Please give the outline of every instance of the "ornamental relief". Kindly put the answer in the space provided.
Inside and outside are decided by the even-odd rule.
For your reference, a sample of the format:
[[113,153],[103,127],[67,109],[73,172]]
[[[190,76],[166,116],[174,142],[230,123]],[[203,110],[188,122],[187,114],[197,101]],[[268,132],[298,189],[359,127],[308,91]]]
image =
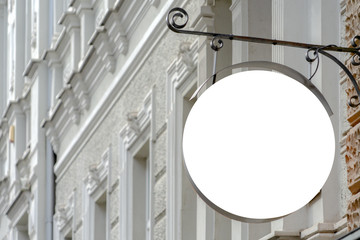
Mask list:
[[38,17],[38,12],[37,8],[38,8],[37,0],[33,0],[31,4],[32,6],[32,14],[31,31],[31,39],[30,43],[31,45],[31,50],[32,56],[35,56],[35,54],[37,43],[37,37],[38,31],[37,27]]
[[360,125],[356,125],[355,127],[350,130],[347,136],[346,141],[346,153],[345,157],[347,166],[347,172],[348,186],[351,192],[354,194],[358,193],[360,190]]
[[[345,34],[344,39],[345,43],[350,44],[355,36],[359,35],[360,31],[360,25],[358,24],[360,21],[360,15],[358,14],[360,10],[360,6],[358,1],[346,0],[346,9],[344,14],[345,18]],[[360,72],[360,68],[351,64],[352,55],[348,55],[348,59],[346,61],[346,65],[353,74],[354,78],[359,82]],[[346,91],[348,99],[352,96],[355,95],[355,91],[349,79],[347,78],[347,89]],[[347,110],[348,116],[350,116],[357,112],[359,108],[352,108],[347,105]],[[358,48],[360,44],[360,41],[355,41]],[[359,61],[359,58],[356,59]]]
[[[350,231],[360,226],[360,152],[360,129],[359,118],[360,114],[359,107],[354,108],[347,106],[347,115],[349,123],[353,128],[347,133],[346,140],[346,153],[345,157],[347,166],[347,177],[348,187],[352,194],[349,203],[348,201],[347,218],[348,230]],[[348,0],[344,0],[346,8],[343,14],[345,18],[345,34],[344,41],[350,45],[351,41],[360,31],[360,16],[359,14],[360,6],[358,1]],[[354,66],[351,62],[352,56],[348,54],[348,58],[345,62],[346,65],[353,74],[354,78],[359,82],[360,70],[358,66]],[[356,94],[349,77],[346,80],[346,91],[347,99]],[[360,41],[354,41],[359,47]],[[358,61],[360,60],[355,58],[354,60]]]
[[357,194],[352,196],[349,202],[347,211],[347,215],[348,229],[350,230],[358,228],[360,225],[360,193]]

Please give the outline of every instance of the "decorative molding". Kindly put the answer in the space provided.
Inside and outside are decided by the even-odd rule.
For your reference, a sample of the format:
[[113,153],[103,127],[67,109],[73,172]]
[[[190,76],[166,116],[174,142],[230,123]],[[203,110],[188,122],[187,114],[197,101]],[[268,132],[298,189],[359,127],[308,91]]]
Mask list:
[[54,218],[56,219],[58,229],[60,230],[58,231],[62,231],[65,226],[71,221],[74,213],[74,204],[75,196],[74,191],[70,196],[66,205],[58,205],[57,208]]
[[102,26],[105,21],[105,16],[106,16],[108,11],[111,11],[109,10],[110,9],[106,10],[103,8],[102,8],[98,11],[95,21],[95,26]]
[[167,110],[168,114],[172,113],[175,102],[176,92],[189,76],[196,68],[198,63],[198,42],[196,41],[191,44],[188,42],[184,42],[180,44],[179,49],[178,59],[177,59],[171,64],[167,70],[167,90],[168,94],[167,105]]
[[[184,63],[186,67],[189,72],[193,70],[196,66],[196,63],[194,59],[196,56],[195,50],[196,48],[189,42],[183,42],[180,44],[179,51],[180,62]],[[180,66],[178,64],[177,68],[177,72]]]
[[17,161],[16,165],[18,173],[19,174],[18,177],[20,184],[20,189],[23,191],[30,190],[31,185],[30,180],[30,171],[31,167],[29,162],[29,158],[28,157],[30,152],[30,148],[26,148],[24,154],[22,158]]
[[140,111],[138,112],[129,112],[127,115],[127,120],[128,124],[120,131],[120,136],[123,141],[125,145],[125,149],[129,149],[135,141],[140,134],[141,133],[149,126],[151,121],[154,96],[153,97],[154,92],[153,89],[146,97],[144,101],[143,105]]
[[181,221],[182,171],[182,156],[181,145],[183,122],[183,114],[182,109],[184,96],[191,86],[196,84],[196,78],[190,78],[191,74],[195,72],[198,64],[198,42],[196,41],[192,44],[185,42],[180,45],[179,56],[169,67],[167,70],[167,111],[168,115],[167,124],[167,139],[168,153],[166,166],[167,180],[167,196],[166,239],[173,240],[181,240]]
[[300,238],[304,240],[311,239],[311,240],[320,239],[337,239],[347,233],[347,218],[343,218],[338,221],[339,222],[331,223],[318,223],[309,228],[300,231]]
[[8,137],[8,125],[7,120],[6,118],[2,118],[1,120],[0,118],[0,214],[4,212],[5,210],[5,206],[7,206],[9,198],[8,194],[9,182],[9,161],[7,157]]
[[1,215],[5,215],[5,212],[7,208],[8,210],[9,198],[8,194],[9,182],[8,177],[4,178],[0,181],[0,213]]
[[291,240],[300,240],[300,235],[299,231],[274,231],[259,239],[260,240],[284,240],[282,239]]
[[62,205],[58,204],[56,208],[56,212],[54,216],[54,221],[55,221],[59,237],[59,240],[64,239],[67,234],[71,231],[72,233],[76,231],[74,227],[75,223],[75,218],[76,196],[76,189],[74,189],[72,193],[70,195],[66,204]]
[[353,127],[357,125],[360,121],[360,111],[355,111],[357,112],[352,112],[354,113],[347,118],[347,119],[351,126]]
[[59,20],[58,24],[64,25],[66,29],[67,32],[70,32],[72,29],[81,27],[80,26],[80,21],[77,15],[76,14],[76,9],[73,7],[69,7],[66,12],[63,13]]
[[[347,132],[346,139],[346,152],[345,157],[347,169],[347,179],[348,187],[351,192],[350,198],[348,202],[347,217],[348,222],[347,225],[349,231],[356,229],[360,226],[360,217],[359,219],[360,211],[360,165],[359,161],[360,157],[360,145],[359,141],[360,135],[360,107],[352,108],[347,105],[347,119],[352,128]],[[342,17],[345,22],[344,31],[342,35],[345,42],[349,43],[352,39],[360,31],[360,27],[357,23],[360,21],[359,10],[359,2],[346,0],[341,2],[342,12]],[[354,75],[355,79],[359,79],[360,73],[359,68],[351,64],[351,55],[347,54],[345,61],[345,64]],[[354,88],[349,79],[347,77],[344,86],[346,93],[347,103],[350,98],[355,92]]]
[[92,165],[90,166],[87,178],[85,180],[86,188],[89,195],[92,195],[95,190],[99,187],[106,178],[108,176],[109,170],[110,152],[111,148],[109,147],[104,153],[102,156],[101,161],[97,164]]
[[7,146],[7,141],[4,141],[0,140],[0,189],[1,187],[1,182],[6,182],[9,176],[9,162],[7,158],[7,152],[6,154]]
[[131,148],[138,143],[142,144],[148,138],[150,142],[149,151],[149,164],[150,180],[151,178],[149,193],[150,191],[149,207],[150,205],[150,224],[148,225],[149,233],[149,238],[152,239],[153,220],[153,184],[154,186],[152,147],[153,149],[153,142],[151,141],[155,136],[154,130],[155,128],[155,87],[153,87],[149,94],[145,97],[142,108],[139,112],[131,112],[127,114],[128,122],[119,133],[120,138],[119,181],[119,197],[120,201],[119,216],[120,216],[119,223],[119,235],[121,239],[132,239],[133,224],[132,217],[132,210],[133,208],[132,203],[133,161],[133,157],[131,152]]
[[[114,80],[108,88],[103,97],[91,112],[87,120],[87,124],[83,126],[68,147],[59,158],[55,166],[54,170],[57,177],[57,181],[59,181],[66,171],[71,162],[75,159],[82,147],[93,134],[102,121],[122,94],[133,78],[140,67],[146,60],[156,45],[168,30],[164,25],[163,21],[169,9],[176,5],[183,5],[186,3],[175,0],[166,3],[160,11],[145,33],[137,46],[128,57],[126,63],[114,77]],[[94,60],[89,60],[89,64],[83,68],[88,70],[93,73],[91,75],[85,74],[84,78],[87,82],[92,80],[88,85],[91,92],[94,91],[94,82],[101,77],[101,69],[98,70],[99,65],[96,59]],[[58,129],[60,136],[62,132]],[[56,114],[56,115],[61,114],[61,111]],[[121,7],[122,8],[124,6],[125,2]],[[93,80],[94,76],[97,79]],[[55,116],[54,119],[59,117]]]
[[89,169],[88,176],[84,179],[83,202],[83,214],[82,222],[84,223],[83,232],[83,239],[93,239],[93,235],[95,220],[95,204],[97,200],[101,197],[104,192],[106,193],[106,232],[109,233],[110,229],[110,192],[111,171],[110,171],[112,159],[111,156],[111,144],[101,156],[101,161],[97,164],[92,165]]
[[68,84],[73,73],[73,71],[72,67],[70,63],[69,63],[64,67],[63,74],[63,79],[64,83],[67,83]]
[[[37,40],[38,28],[37,30],[38,24],[38,11],[34,6],[32,14],[32,19],[31,40],[31,52],[34,57],[37,47]],[[33,2],[34,4],[34,1]]]
[[125,1],[119,9],[117,13],[120,23],[120,25],[124,26],[125,34],[129,40],[130,39],[131,39],[132,34],[134,33],[139,24],[144,18],[145,15],[149,10],[152,5],[156,7],[157,7],[158,3],[158,0],[147,0],[143,1]]
[[29,207],[31,195],[30,191],[21,191],[16,197],[9,205],[8,209],[6,210],[6,214],[9,218],[11,221],[13,226],[17,225],[16,224],[23,215],[25,212],[29,211]]
[[45,126],[45,133],[47,138],[49,139],[52,146],[54,152],[57,153],[58,153],[60,145],[59,136],[58,138],[59,134],[57,132],[56,128],[55,128],[53,123],[50,121],[46,122],[45,124],[44,120],[41,125],[44,129]]
[[357,125],[351,129],[350,130],[347,135],[346,142],[346,152],[345,156],[347,168],[347,177],[348,187],[350,191],[351,191],[353,195],[357,194],[360,190],[360,167],[359,162],[360,154],[360,143],[358,139],[359,139],[360,135],[360,125]]
[[116,46],[115,52],[115,56],[117,56],[120,54],[126,55],[128,50],[129,41],[124,28],[119,18],[119,15],[115,12],[113,12],[109,17],[108,21],[104,25],[107,30],[110,39],[114,44],[114,46]]
[[33,79],[34,77],[35,72],[37,71],[38,67],[42,60],[40,59],[30,59],[30,60],[25,68],[23,75],[24,77],[28,77],[29,79]]
[[90,102],[89,91],[87,85],[84,81],[82,76],[80,73],[76,73],[72,79],[71,82],[72,87],[73,85],[73,93],[74,91],[76,97],[79,104],[80,111],[88,110],[90,106]]
[[75,95],[70,84],[69,84],[62,90],[64,90],[60,96],[62,100],[64,108],[65,108],[68,115],[73,122],[75,124],[79,124],[80,118],[80,114],[78,100],[77,100]]
[[347,221],[348,229],[350,230],[357,229],[359,226],[360,207],[360,192],[356,193],[358,194],[353,194],[350,198],[349,203],[348,201],[347,217]]
[[105,65],[107,70],[112,73],[114,72],[116,63],[114,56],[114,45],[110,39],[106,30],[104,26],[99,26],[101,27],[97,27],[95,32],[92,36],[89,41],[89,44],[93,45],[95,48],[97,53],[100,57]]
[[93,9],[92,6],[92,1],[90,0],[82,0],[84,1],[78,0],[73,0],[72,7],[76,8],[76,13],[78,14],[83,10],[88,10]]
[[130,131],[135,132],[133,133],[137,136],[141,133],[138,118],[138,113],[136,112],[129,112],[127,115],[127,121],[129,128],[129,133]]

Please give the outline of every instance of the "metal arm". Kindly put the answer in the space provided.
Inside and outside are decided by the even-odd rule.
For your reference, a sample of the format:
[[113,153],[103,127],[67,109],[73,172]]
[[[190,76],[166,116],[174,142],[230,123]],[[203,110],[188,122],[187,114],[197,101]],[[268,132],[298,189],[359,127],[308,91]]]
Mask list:
[[[189,19],[189,17],[187,13],[184,9],[176,7],[169,11],[166,20],[168,27],[173,31],[177,33],[211,37],[213,38],[212,44],[215,39],[221,40],[222,39],[226,39],[240,41],[268,44],[291,47],[301,48],[308,49],[306,60],[309,62],[313,62],[316,58],[319,62],[318,53],[320,53],[332,60],[342,68],[349,78],[353,85],[356,91],[357,96],[351,96],[349,103],[348,103],[350,107],[356,107],[360,105],[360,103],[354,103],[354,99],[360,99],[360,91],[359,86],[357,82],[353,76],[348,68],[335,57],[326,51],[332,51],[349,53],[353,54],[351,63],[355,66],[360,65],[360,46],[358,46],[357,41],[360,41],[360,36],[355,36],[351,42],[352,48],[343,47],[339,47],[335,45],[319,45],[296,42],[287,41],[272,39],[261,38],[228,34],[217,33],[196,31],[186,30],[183,29],[186,25]],[[310,57],[309,52],[313,52],[314,57]],[[220,48],[214,49],[212,50],[218,51],[222,46],[222,41]],[[310,77],[310,81],[312,77],[316,72]]]

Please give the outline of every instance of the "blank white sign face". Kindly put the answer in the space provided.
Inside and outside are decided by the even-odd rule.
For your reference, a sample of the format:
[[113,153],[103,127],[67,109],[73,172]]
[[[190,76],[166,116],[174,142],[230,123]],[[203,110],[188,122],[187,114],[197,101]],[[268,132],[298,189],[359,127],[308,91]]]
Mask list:
[[280,217],[291,213],[306,205],[321,189],[329,176],[334,159],[335,149],[335,141],[333,127],[327,112],[316,96],[307,88],[297,81],[280,73],[256,70],[237,73],[229,76],[216,83],[203,93],[194,105],[186,121],[183,137],[183,151],[185,163],[190,179],[195,188],[203,199],[216,210],[232,218],[240,220],[253,220],[258,221]]

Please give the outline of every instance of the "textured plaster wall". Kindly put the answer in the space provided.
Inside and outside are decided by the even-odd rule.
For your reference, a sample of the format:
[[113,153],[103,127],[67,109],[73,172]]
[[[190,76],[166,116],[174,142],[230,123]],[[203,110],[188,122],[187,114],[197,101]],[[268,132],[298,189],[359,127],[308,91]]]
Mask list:
[[[115,220],[118,216],[120,203],[119,202],[119,184],[114,185],[117,181],[119,174],[119,132],[127,123],[126,117],[127,113],[139,111],[143,105],[144,99],[154,86],[156,100],[155,106],[156,111],[155,118],[157,139],[154,144],[154,174],[155,178],[154,193],[154,204],[153,204],[155,223],[154,228],[154,235],[155,239],[165,239],[166,211],[166,131],[166,122],[167,118],[166,105],[166,83],[167,79],[166,70],[170,65],[178,56],[180,43],[184,42],[188,42],[192,43],[196,38],[180,35],[167,31],[163,38],[156,45],[150,55],[120,97],[102,122],[88,141],[80,151],[76,158],[63,176],[58,182],[56,188],[56,203],[57,207],[68,203],[68,195],[76,188],[76,198],[77,198],[74,215],[77,216],[76,225],[79,226],[75,231],[75,239],[82,239],[82,228],[85,223],[80,224],[83,214],[83,179],[87,177],[90,167],[99,163],[102,155],[111,144],[111,157],[112,161],[111,176],[111,186],[115,187],[110,193],[110,224],[114,222],[111,231],[111,239],[118,239],[119,227]],[[191,17],[192,9],[198,9],[196,5],[198,1],[193,1],[186,7]]]

